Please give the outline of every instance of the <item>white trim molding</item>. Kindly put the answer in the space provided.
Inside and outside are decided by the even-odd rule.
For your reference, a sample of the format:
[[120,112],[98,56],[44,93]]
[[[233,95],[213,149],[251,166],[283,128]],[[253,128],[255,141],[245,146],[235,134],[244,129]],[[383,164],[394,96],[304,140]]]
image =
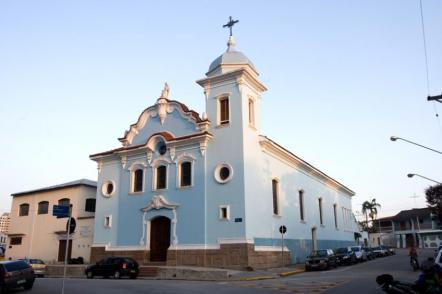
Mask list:
[[[281,252],[282,250],[281,246],[255,246],[254,249],[256,251],[276,251]],[[283,251],[285,252],[289,252],[289,250],[287,246],[284,246]]]

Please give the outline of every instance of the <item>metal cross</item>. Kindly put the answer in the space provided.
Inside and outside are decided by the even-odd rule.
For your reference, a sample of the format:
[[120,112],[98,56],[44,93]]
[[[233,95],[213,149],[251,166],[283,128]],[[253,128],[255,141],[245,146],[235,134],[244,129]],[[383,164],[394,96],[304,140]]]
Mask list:
[[223,25],[223,28],[228,27],[230,30],[230,36],[232,36],[232,29],[233,25],[239,22],[239,20],[233,20],[231,16],[229,18],[229,22],[227,24]]

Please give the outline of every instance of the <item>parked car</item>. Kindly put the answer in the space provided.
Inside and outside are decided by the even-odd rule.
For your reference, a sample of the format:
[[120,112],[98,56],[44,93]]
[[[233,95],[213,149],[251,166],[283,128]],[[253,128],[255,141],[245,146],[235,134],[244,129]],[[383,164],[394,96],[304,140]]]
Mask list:
[[387,256],[388,252],[388,251],[385,247],[385,246],[380,245],[382,246],[378,246],[373,248],[373,252],[375,253],[377,257],[382,257]]
[[128,276],[132,279],[134,279],[138,276],[139,272],[139,266],[137,262],[131,258],[125,257],[108,257],[99,261],[94,265],[88,266],[85,271],[86,276],[90,279],[96,276],[101,276],[107,278],[111,276],[115,278],[115,279],[119,279],[124,276]]
[[337,260],[338,264],[344,264],[348,265],[356,263],[356,258],[355,254],[351,249],[351,247],[341,247],[334,250]]
[[362,262],[367,260],[366,252],[364,251],[362,246],[353,246],[352,245],[351,250],[355,253],[356,259],[358,262]]
[[372,260],[376,258],[376,254],[374,253],[372,248],[368,247],[363,247],[363,249],[365,252],[368,260]]
[[435,258],[442,249],[442,245],[439,245],[437,249],[435,249]]
[[329,249],[324,249],[322,250],[313,250],[310,254],[306,259],[305,263],[305,267],[306,271],[308,271],[314,269],[328,269],[331,267],[337,267],[337,263],[335,254],[334,254],[333,250]]
[[19,259],[26,262],[31,266],[34,271],[35,276],[44,277],[46,274],[47,269],[47,265],[40,259],[26,258],[24,259]]
[[0,293],[4,293],[9,289],[22,287],[27,290],[32,289],[35,279],[34,271],[30,265],[24,261],[20,260],[15,261],[4,261],[0,262]]

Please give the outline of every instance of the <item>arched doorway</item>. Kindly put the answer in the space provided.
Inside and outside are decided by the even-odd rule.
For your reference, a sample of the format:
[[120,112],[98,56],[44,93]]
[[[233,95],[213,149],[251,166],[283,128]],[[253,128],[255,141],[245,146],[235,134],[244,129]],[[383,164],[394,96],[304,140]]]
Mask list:
[[167,261],[167,251],[170,245],[170,225],[171,223],[169,218],[162,216],[154,218],[151,222],[150,239],[150,261]]

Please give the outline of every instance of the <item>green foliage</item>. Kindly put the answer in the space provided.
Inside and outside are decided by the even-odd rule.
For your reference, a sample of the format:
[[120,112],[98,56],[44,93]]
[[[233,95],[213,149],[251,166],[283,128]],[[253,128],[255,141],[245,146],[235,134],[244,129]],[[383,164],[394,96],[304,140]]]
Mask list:
[[431,211],[436,217],[438,219],[440,224],[442,224],[442,184],[437,184],[439,185],[431,186],[425,190],[426,198],[428,205]]

